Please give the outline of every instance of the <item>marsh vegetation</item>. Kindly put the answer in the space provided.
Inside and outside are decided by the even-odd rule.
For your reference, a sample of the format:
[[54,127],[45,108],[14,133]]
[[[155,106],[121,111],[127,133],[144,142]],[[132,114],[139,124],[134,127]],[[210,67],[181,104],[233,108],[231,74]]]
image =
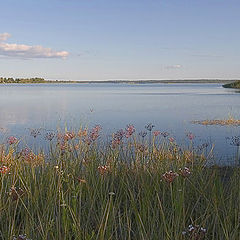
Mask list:
[[[148,124],[143,131],[137,133],[134,126],[130,125],[114,133],[108,143],[101,141],[101,127],[96,125],[93,129],[82,128],[77,131],[47,132],[44,138],[49,145],[49,152],[35,152],[28,148],[22,148],[18,139],[13,136],[8,137],[1,146],[0,157],[0,239],[7,239],[141,239],[195,239],[240,239],[240,219],[239,168],[210,166],[206,162],[211,150],[207,145],[194,146],[195,135],[190,132],[186,134],[188,144],[181,147],[169,133],[155,130],[153,124]],[[38,135],[31,135],[37,139]]]

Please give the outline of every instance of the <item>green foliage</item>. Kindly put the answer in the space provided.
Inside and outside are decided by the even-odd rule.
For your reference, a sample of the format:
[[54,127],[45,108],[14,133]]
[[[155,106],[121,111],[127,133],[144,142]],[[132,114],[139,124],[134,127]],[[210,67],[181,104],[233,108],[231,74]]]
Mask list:
[[[141,240],[152,239],[164,239],[168,240],[179,239],[224,239],[229,240],[240,239],[240,197],[239,190],[240,170],[236,168],[213,168],[205,166],[204,156],[194,153],[191,146],[187,149],[178,150],[174,142],[169,142],[164,138],[159,146],[153,141],[151,147],[140,149],[136,139],[123,146],[120,145],[114,148],[93,143],[89,145],[79,139],[77,145],[73,143],[73,139],[67,138],[63,149],[58,146],[53,148],[45,163],[36,160],[42,159],[42,155],[25,155],[32,157],[26,161],[21,157],[13,146],[1,150],[0,160],[1,166],[6,165],[9,169],[9,174],[5,171],[0,174],[0,239],[13,239],[14,235],[26,234],[29,239],[47,240],[72,239],[103,239],[137,239]],[[203,238],[195,238],[181,233],[191,224],[206,228]],[[178,174],[173,181],[163,174],[171,170]],[[188,167],[191,172],[184,175],[178,168]]]
[[16,78],[17,79],[11,78],[6,78],[0,77],[0,83],[44,83],[47,81],[42,78]]
[[235,81],[235,82],[223,85],[224,88],[233,88],[240,89],[240,81]]
[[0,84],[6,84],[13,83],[20,84],[18,83],[23,84],[27,84],[34,83],[32,84],[47,83],[79,83],[76,81],[67,81],[51,80],[46,80],[43,78],[37,78],[39,77],[31,78],[6,78],[0,77]]

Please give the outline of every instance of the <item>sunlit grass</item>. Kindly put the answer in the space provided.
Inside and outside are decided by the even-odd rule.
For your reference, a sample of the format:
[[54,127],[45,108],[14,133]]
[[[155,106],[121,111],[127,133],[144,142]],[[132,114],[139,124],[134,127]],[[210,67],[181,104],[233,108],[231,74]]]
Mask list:
[[146,125],[146,131],[137,135],[133,126],[129,125],[126,129],[113,133],[111,142],[103,143],[100,138],[101,127],[97,126],[92,129],[81,129],[75,132],[70,131],[46,134],[46,139],[51,147],[50,153],[34,152],[29,149],[18,149],[19,141],[11,136],[5,144],[1,145],[0,158],[0,239],[39,239],[128,239],[177,239],[240,239],[240,215],[239,168],[221,167],[206,167],[206,149],[194,150],[193,143],[194,135],[190,133],[186,134],[190,145],[183,147],[178,145],[174,139],[166,132],[153,131],[153,125]]

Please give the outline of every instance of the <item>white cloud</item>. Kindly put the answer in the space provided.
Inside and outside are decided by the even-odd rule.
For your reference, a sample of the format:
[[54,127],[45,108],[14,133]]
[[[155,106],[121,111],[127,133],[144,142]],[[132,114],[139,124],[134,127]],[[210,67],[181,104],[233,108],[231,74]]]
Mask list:
[[174,65],[170,65],[165,67],[167,69],[178,69],[182,68],[182,65],[178,64]]
[[0,33],[0,41],[6,41],[11,35],[8,33]]
[[4,33],[0,34],[0,55],[5,56],[11,57],[26,58],[65,58],[70,54],[66,51],[57,51],[53,50],[50,48],[46,48],[42,46],[34,46],[22,44],[7,43],[6,41],[11,35],[8,33]]

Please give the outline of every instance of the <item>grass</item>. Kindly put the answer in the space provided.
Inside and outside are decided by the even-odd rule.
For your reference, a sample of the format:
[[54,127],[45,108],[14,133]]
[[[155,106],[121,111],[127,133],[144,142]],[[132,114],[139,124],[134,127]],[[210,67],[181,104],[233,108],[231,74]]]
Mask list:
[[0,239],[25,239],[39,240],[108,239],[164,239],[169,240],[196,239],[240,239],[240,217],[239,168],[206,167],[206,148],[200,152],[193,151],[193,135],[189,134],[189,145],[185,148],[179,147],[173,138],[168,138],[166,132],[162,134],[158,131],[152,132],[152,128],[148,126],[148,138],[142,132],[140,137],[134,133],[135,129],[132,127],[123,132],[119,131],[113,135],[111,144],[103,144],[99,137],[100,127],[91,130],[85,129],[78,132],[66,132],[58,135],[57,144],[54,143],[51,135],[49,146],[51,150],[48,154],[34,153],[28,149],[19,149],[18,140],[12,137],[8,139],[8,143],[1,145],[0,159]]

